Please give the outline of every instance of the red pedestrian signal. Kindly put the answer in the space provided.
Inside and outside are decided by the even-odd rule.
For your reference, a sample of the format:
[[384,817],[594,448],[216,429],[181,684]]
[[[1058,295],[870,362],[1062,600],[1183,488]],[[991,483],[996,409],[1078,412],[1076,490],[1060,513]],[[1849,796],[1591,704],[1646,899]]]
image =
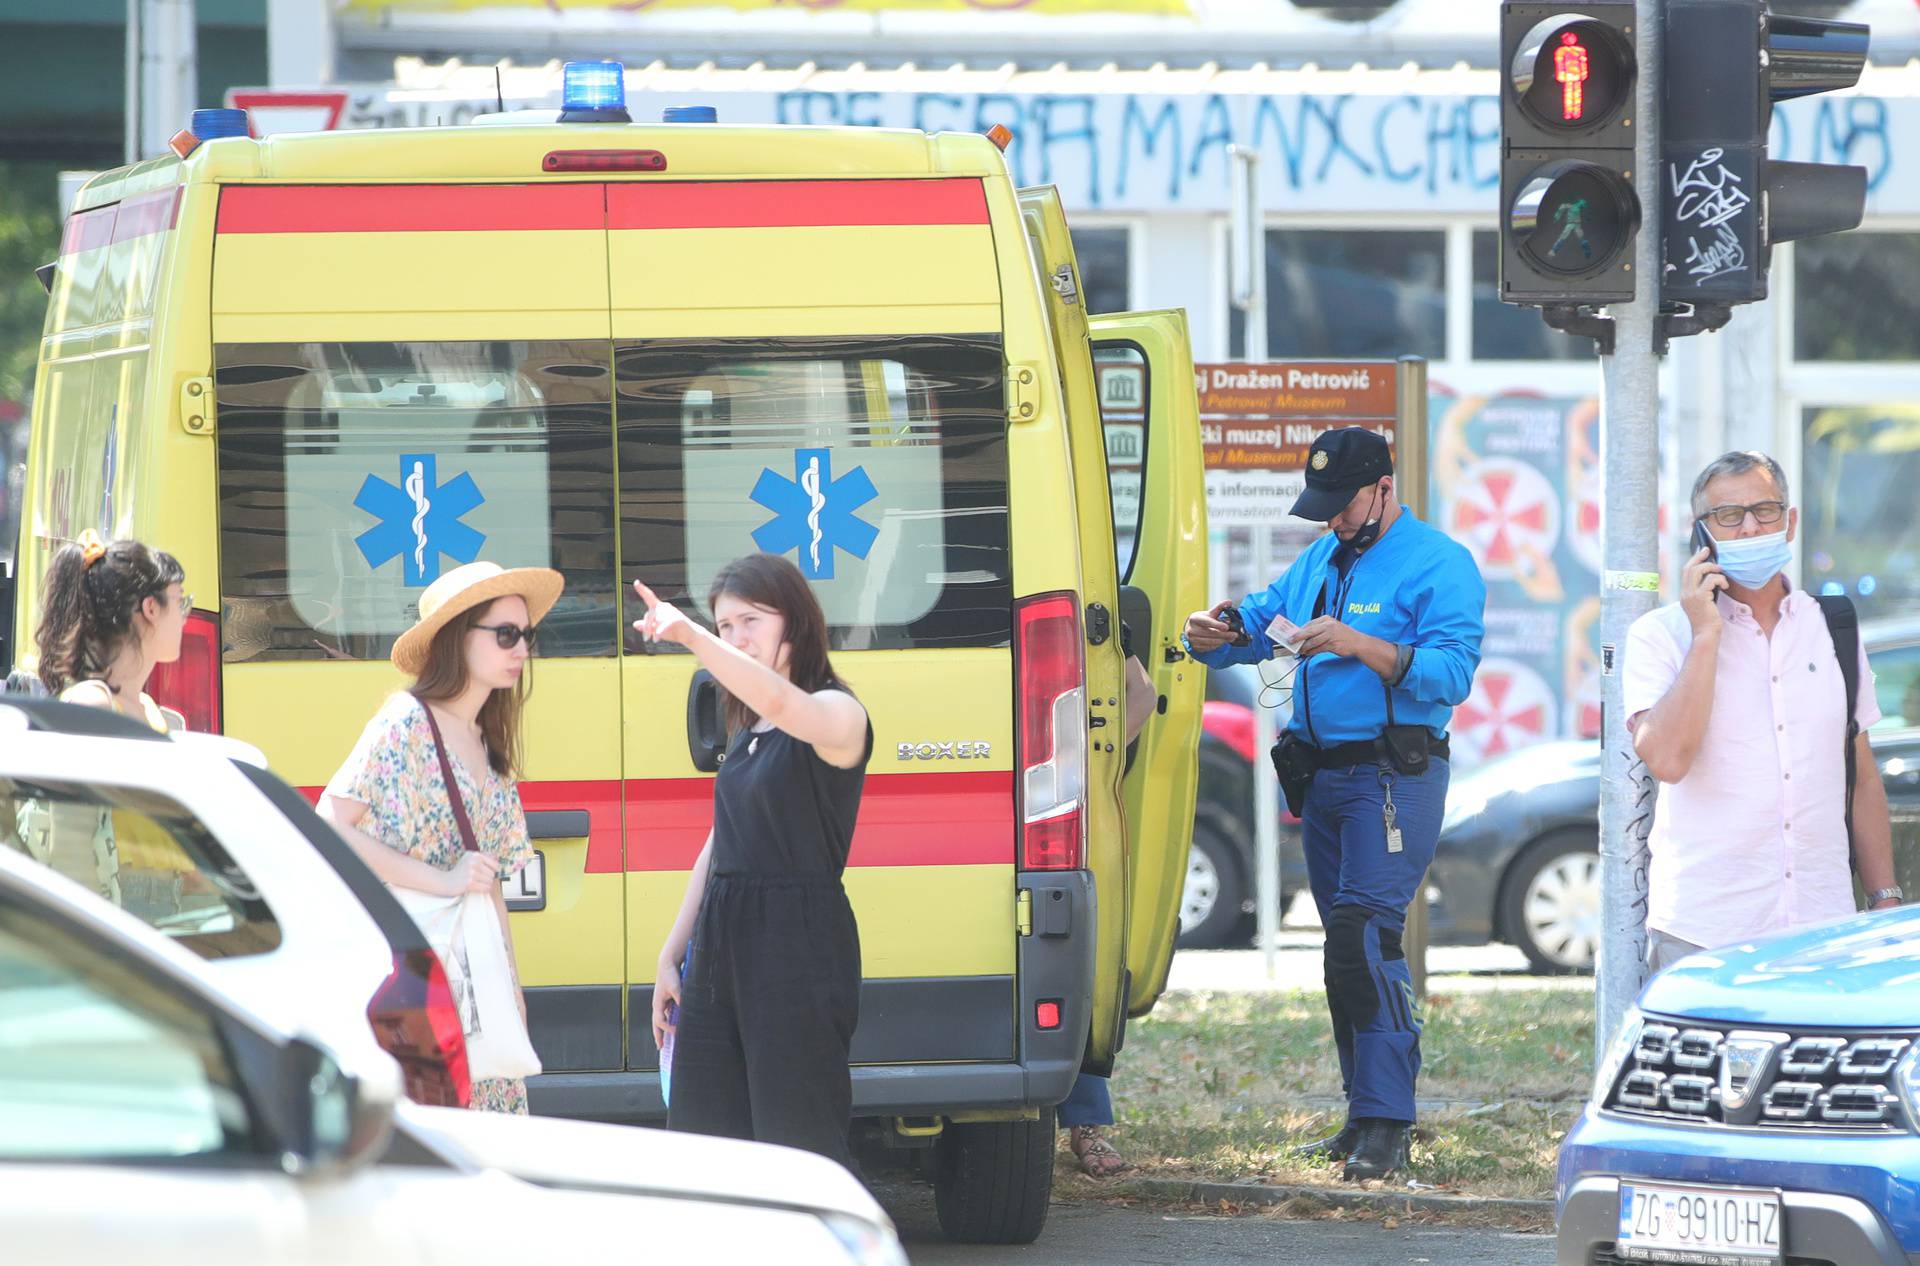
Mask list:
[[[1567,12],[1550,5],[1511,5],[1506,14],[1515,27],[1506,61],[1511,99],[1534,126],[1543,132],[1562,135],[1623,131],[1630,125],[1633,88],[1636,78],[1636,59],[1630,30],[1631,6],[1582,5],[1593,12]],[[1598,12],[1622,6],[1629,20],[1616,25]],[[1530,20],[1529,9],[1546,15]]]
[[1555,308],[1597,308],[1631,299],[1635,289],[1633,257],[1642,211],[1633,184],[1637,70],[1636,6],[1629,0],[1501,0],[1501,64],[1507,73],[1501,100],[1502,142],[1500,291],[1504,302]]
[[1563,87],[1562,120],[1571,122],[1583,120],[1584,114],[1584,85],[1590,74],[1589,54],[1575,33],[1569,31],[1562,35],[1562,45],[1555,53],[1555,78]]

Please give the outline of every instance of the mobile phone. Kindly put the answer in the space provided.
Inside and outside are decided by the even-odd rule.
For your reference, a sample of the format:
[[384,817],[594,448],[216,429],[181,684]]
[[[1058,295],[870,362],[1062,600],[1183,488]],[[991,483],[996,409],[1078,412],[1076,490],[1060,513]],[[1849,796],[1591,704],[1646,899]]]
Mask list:
[[1696,553],[1703,548],[1707,551],[1707,561],[1717,562],[1717,550],[1714,538],[1708,530],[1704,520],[1696,519],[1693,524],[1689,554]]
[[1250,644],[1250,637],[1244,626],[1244,620],[1237,606],[1230,606],[1220,614],[1220,620],[1230,628],[1232,634],[1228,644],[1235,646],[1245,646]]

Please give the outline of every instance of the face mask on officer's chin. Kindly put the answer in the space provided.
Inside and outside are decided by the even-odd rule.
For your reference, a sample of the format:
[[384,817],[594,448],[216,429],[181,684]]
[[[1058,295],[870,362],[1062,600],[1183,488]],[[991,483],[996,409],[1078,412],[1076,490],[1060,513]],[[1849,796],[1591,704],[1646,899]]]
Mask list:
[[1343,547],[1357,552],[1369,547],[1380,537],[1380,511],[1381,487],[1376,483],[1373,490],[1374,494],[1369,507],[1367,520],[1343,543]]

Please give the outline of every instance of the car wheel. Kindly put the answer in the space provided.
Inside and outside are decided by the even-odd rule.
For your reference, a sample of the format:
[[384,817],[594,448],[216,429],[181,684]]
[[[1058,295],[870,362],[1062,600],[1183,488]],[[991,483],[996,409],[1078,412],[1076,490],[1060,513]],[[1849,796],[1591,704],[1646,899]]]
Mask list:
[[994,1244],[1028,1244],[1037,1239],[1047,1219],[1053,1180],[1056,1122],[1055,1109],[1046,1106],[1033,1121],[950,1123],[936,1144],[937,1172],[934,1184],[937,1220],[948,1239],[961,1243]]
[[1196,821],[1180,906],[1180,930],[1176,945],[1183,949],[1215,948],[1230,943],[1241,921],[1245,887],[1238,862],[1229,843],[1212,827]]
[[1599,860],[1596,838],[1580,832],[1560,832],[1530,844],[1511,865],[1502,887],[1502,926],[1509,940],[1525,954],[1535,974],[1548,975],[1592,972],[1602,928]]

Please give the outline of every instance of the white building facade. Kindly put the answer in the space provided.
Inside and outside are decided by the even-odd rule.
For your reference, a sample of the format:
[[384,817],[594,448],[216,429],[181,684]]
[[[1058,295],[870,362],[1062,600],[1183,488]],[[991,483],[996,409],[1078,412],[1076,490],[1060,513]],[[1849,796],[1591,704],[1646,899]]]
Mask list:
[[[723,121],[1014,131],[1007,159],[1021,183],[1058,185],[1073,221],[1091,309],[1186,308],[1198,360],[1423,356],[1430,362],[1433,481],[1430,515],[1474,548],[1490,581],[1488,669],[1457,724],[1469,756],[1485,757],[1538,738],[1596,733],[1600,378],[1590,342],[1550,332],[1534,313],[1499,304],[1494,270],[1500,150],[1495,0],[898,0],[660,0],[639,9],[562,1],[477,7],[469,0],[348,1],[335,12],[308,0],[269,0],[272,87],[343,92],[334,126],[432,124],[495,108],[496,81],[509,106],[557,100],[561,59],[612,55],[626,61],[633,116],[655,119],[666,105],[714,104]],[[1677,551],[1686,531],[1685,491],[1696,469],[1725,448],[1765,448],[1783,461],[1802,515],[1797,566],[1802,584],[1852,593],[1868,619],[1920,611],[1920,66],[1920,7],[1907,0],[1810,1],[1780,9],[1872,22],[1876,60],[1857,91],[1796,102],[1776,112],[1774,157],[1866,166],[1870,205],[1861,231],[1777,249],[1770,301],[1741,309],[1725,332],[1677,342],[1664,370],[1664,543]],[[1227,290],[1229,147],[1255,150],[1266,215],[1267,348],[1245,349]],[[1229,585],[1265,583],[1239,539]],[[1909,682],[1882,680],[1882,708],[1895,715]],[[256,121],[271,130],[276,111],[256,106]]]

